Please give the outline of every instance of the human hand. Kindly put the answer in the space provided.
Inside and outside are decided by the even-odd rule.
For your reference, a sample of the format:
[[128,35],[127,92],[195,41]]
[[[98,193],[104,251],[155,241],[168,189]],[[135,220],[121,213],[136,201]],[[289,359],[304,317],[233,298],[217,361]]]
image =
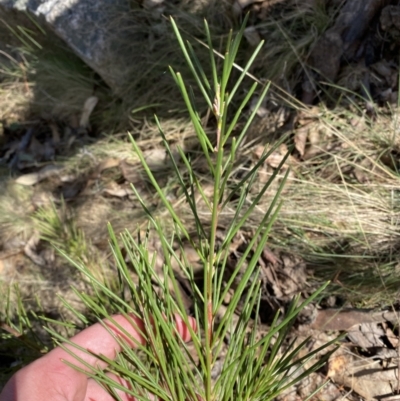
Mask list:
[[[57,347],[47,354],[20,370],[8,381],[0,395],[0,401],[112,401],[113,397],[92,379],[85,374],[67,365],[64,360],[80,368],[87,369],[83,363],[79,362],[76,358],[60,347]],[[76,356],[92,366],[105,369],[106,363],[93,356],[102,355],[113,360],[122,349],[116,340],[105,327],[98,323],[79,333],[71,339],[73,343],[91,352],[92,355],[69,345],[64,345],[72,351]],[[141,344],[145,344],[145,340],[139,331],[144,332],[144,324],[138,317],[130,317],[136,323],[136,329],[123,315],[116,315],[111,318],[115,323],[131,334],[132,338]],[[189,330],[181,318],[175,316],[177,331],[184,341],[190,340],[190,334]],[[107,327],[116,335],[125,339],[126,337],[116,325],[106,320]],[[117,391],[123,401],[133,401],[134,399],[126,393]],[[189,322],[193,329],[197,327],[194,319],[189,316]],[[127,386],[120,377],[112,377],[120,383]],[[128,344],[135,348],[135,342],[130,340]]]

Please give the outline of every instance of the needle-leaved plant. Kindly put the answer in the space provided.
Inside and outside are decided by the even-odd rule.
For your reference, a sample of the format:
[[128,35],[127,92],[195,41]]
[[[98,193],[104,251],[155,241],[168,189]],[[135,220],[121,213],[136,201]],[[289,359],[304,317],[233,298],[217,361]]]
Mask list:
[[[234,104],[238,91],[263,43],[259,44],[245,66],[241,69],[234,63],[244,31],[245,22],[236,35],[229,34],[224,55],[218,59],[212,45],[211,34],[205,21],[205,29],[210,60],[210,78],[201,66],[190,43],[184,41],[175,22],[171,20],[179,45],[197,85],[197,92],[201,94],[215,120],[215,141],[208,135],[196,103],[193,89],[187,86],[182,75],[171,68],[170,71],[185,103],[213,184],[213,196],[207,196],[191,160],[183,150],[179,148],[179,158],[171,149],[162,128],[162,124],[156,119],[163,142],[174,172],[191,211],[195,229],[190,230],[158,183],[135,140],[131,138],[133,148],[168,214],[173,230],[165,228],[165,221],[156,218],[137,190],[132,188],[148,217],[148,229],[144,235],[125,232],[118,236],[109,228],[112,250],[118,271],[119,287],[117,291],[104,283],[82,264],[70,260],[88,279],[95,295],[76,292],[91,312],[99,318],[112,320],[111,314],[118,312],[129,318],[133,315],[143,319],[147,344],[131,349],[132,342],[117,338],[123,350],[114,361],[105,359],[109,366],[105,371],[88,366],[89,374],[118,400],[117,390],[123,391],[139,400],[152,399],[186,401],[271,400],[324,364],[330,353],[310,364],[310,360],[322,349],[300,356],[300,352],[305,343],[287,345],[287,336],[299,312],[319,295],[323,287],[300,305],[299,297],[295,298],[283,316],[275,318],[268,333],[260,337],[258,315],[261,296],[261,281],[259,277],[259,259],[266,244],[271,227],[279,211],[279,199],[284,180],[233,271],[227,269],[230,246],[236,235],[245,228],[246,222],[257,206],[275,178],[276,172],[256,195],[250,190],[257,178],[257,171],[272,151],[266,151],[257,164],[238,181],[231,179],[238,153],[246,134],[268,90],[268,85],[260,89],[256,81],[248,90],[245,98]],[[192,342],[186,345],[176,333],[175,314],[180,315],[189,327],[188,316],[193,315],[198,323],[195,330],[190,329]],[[185,255],[184,244],[190,244],[201,262],[203,278],[199,281]],[[176,265],[191,288],[193,304],[189,309],[184,301],[176,276]],[[221,215],[234,199],[235,212],[228,223],[224,220],[224,240],[217,237]],[[157,255],[149,247],[149,237],[156,235],[163,255]],[[228,293],[234,292],[221,317],[220,312]],[[108,372],[123,378],[130,386],[125,386],[111,377]],[[162,275],[155,267],[160,256],[163,260]],[[52,330],[52,334],[61,343],[69,341]],[[194,194],[200,194],[203,210],[199,214],[199,196]],[[208,210],[209,219],[204,220],[204,206]],[[255,107],[249,107],[255,95],[257,99]],[[114,321],[122,333],[129,334]],[[244,110],[252,110],[249,115],[244,115]],[[77,313],[81,321],[86,318]]]

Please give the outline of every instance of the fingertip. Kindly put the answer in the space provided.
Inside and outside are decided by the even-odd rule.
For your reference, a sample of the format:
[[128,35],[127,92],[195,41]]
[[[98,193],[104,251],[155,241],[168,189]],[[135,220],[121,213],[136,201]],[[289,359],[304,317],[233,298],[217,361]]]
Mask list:
[[[191,340],[191,332],[184,321],[179,315],[175,315],[176,326],[179,334],[184,342],[187,342]],[[195,318],[188,316],[187,319],[190,326],[193,331],[196,331],[197,327],[197,323]]]
[[192,331],[196,331],[197,329],[197,320],[193,317],[189,316],[188,319],[192,329],[194,330]]

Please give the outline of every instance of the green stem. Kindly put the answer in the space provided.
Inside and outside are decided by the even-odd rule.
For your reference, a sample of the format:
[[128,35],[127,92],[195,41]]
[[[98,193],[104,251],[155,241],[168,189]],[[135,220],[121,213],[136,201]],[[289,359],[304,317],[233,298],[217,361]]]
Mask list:
[[[214,308],[213,289],[213,279],[215,272],[216,254],[215,250],[217,229],[220,210],[220,189],[222,176],[223,154],[223,137],[221,137],[223,129],[223,112],[224,102],[218,102],[218,106],[214,111],[217,118],[217,144],[216,148],[217,158],[215,167],[214,182],[214,189],[212,211],[210,236],[209,245],[210,245],[207,265],[205,271],[205,289],[204,298],[205,302],[204,309],[206,329],[205,331],[206,361],[207,373],[205,379],[206,400],[211,401],[211,374],[213,359],[213,352],[212,348],[213,340],[213,322],[214,318],[213,313]],[[216,95],[220,99],[224,99],[224,94],[220,93]]]

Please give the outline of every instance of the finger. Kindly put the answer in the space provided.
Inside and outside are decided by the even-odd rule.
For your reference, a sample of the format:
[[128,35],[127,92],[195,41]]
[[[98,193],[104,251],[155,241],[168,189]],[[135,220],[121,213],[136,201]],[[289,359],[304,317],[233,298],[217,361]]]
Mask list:
[[[102,387],[99,383],[92,379],[88,380],[86,395],[84,401],[91,401],[95,400],[98,401],[114,401],[115,399],[111,394]],[[131,390],[130,383],[120,377],[113,374],[107,374],[108,377],[115,382],[123,386],[123,387]],[[120,400],[125,401],[137,401],[137,399],[123,391],[119,390],[114,390],[118,395]]]
[[[116,399],[111,394],[102,387],[99,383],[90,378],[88,382],[86,396],[84,401],[113,401]],[[107,373],[108,378],[114,382],[119,384],[122,388],[132,390],[131,383],[124,379],[111,373]],[[139,401],[135,396],[129,394],[125,391],[118,389],[117,390],[114,386],[113,390],[118,397],[119,400],[124,401]],[[153,394],[147,393],[143,389],[140,394],[146,399],[150,401],[155,401],[159,399]]]
[[[138,345],[144,345],[146,340],[143,335],[145,329],[143,321],[139,318],[135,316],[130,316],[129,319],[122,315],[114,315],[109,320],[105,320],[106,328],[100,323],[95,324],[71,338],[71,342],[84,349],[89,351],[94,355],[78,349],[68,344],[64,344],[66,348],[70,349],[74,355],[71,355],[66,351],[59,347],[50,352],[48,356],[53,353],[53,357],[65,360],[80,368],[88,370],[84,365],[96,366],[100,368],[106,368],[106,363],[100,360],[95,356],[101,354],[110,359],[114,359],[121,350],[121,346],[116,337],[124,340],[130,346],[134,348]],[[191,337],[189,329],[181,318],[175,314],[175,320],[176,328],[178,333],[184,341],[189,341]],[[196,330],[196,322],[194,318],[188,316],[188,320],[193,330]],[[79,362],[77,358],[82,360]]]
[[[24,401],[28,400],[80,400],[84,399],[88,384],[92,382],[85,373],[81,373],[65,364],[63,360],[88,371],[86,364],[93,366],[105,366],[95,356],[74,348],[70,345],[64,345],[79,358],[81,358],[82,362],[77,360],[65,350],[59,347],[17,372],[7,384],[1,393],[0,400]],[[121,347],[113,335],[120,336],[124,330],[130,335],[133,340],[129,340],[128,344],[134,347],[136,342],[144,345],[145,339],[142,334],[144,326],[141,319],[134,317],[130,321],[122,315],[115,315],[106,323],[111,333],[100,323],[94,325],[83,331],[70,340],[77,345],[96,354],[102,354],[111,359],[120,351]],[[177,331],[184,341],[190,340],[190,331],[181,318],[175,316]],[[196,331],[196,324],[195,319],[189,317],[188,322]]]

